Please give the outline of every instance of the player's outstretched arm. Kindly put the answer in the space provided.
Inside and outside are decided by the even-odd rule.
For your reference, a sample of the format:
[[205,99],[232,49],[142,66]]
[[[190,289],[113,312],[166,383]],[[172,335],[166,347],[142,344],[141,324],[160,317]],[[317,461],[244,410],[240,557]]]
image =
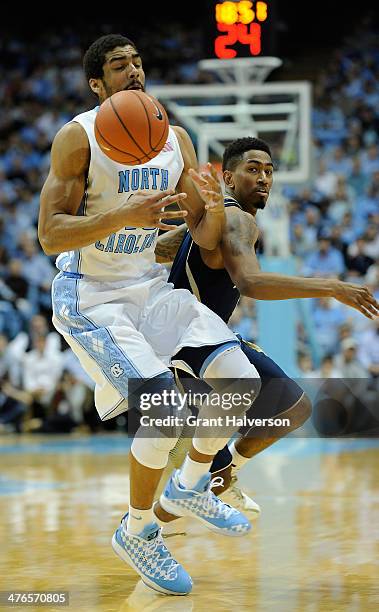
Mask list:
[[[209,164],[210,176],[211,180],[217,179],[211,190],[209,181],[197,172],[198,164],[195,151],[191,140],[186,131],[179,127],[174,127],[175,132],[178,138],[184,162],[184,168],[177,189],[187,193],[187,199],[178,205],[188,212],[186,222],[191,233],[193,240],[201,247],[207,250],[213,250],[219,246],[226,221],[222,195],[220,200],[221,188],[218,183],[217,174]],[[219,193],[216,193],[216,183],[219,187]]]
[[174,261],[178,250],[188,229],[187,225],[184,223],[179,226],[177,226],[171,231],[160,235],[157,240],[155,251],[156,259],[158,263],[170,263]]
[[173,195],[173,191],[164,191],[148,196],[138,193],[134,194],[122,205],[106,212],[87,216],[76,216],[85,192],[86,177],[88,172],[90,152],[88,140],[84,130],[78,123],[73,122],[61,128],[54,140],[51,153],[51,169],[41,192],[38,231],[39,239],[44,252],[49,255],[87,246],[110,235],[125,226],[138,227],[154,227],[171,230],[172,226],[164,223],[163,219],[182,218],[187,215],[186,211],[164,212],[164,207],[185,198],[187,194],[181,193]]
[[345,304],[358,310],[368,318],[374,318],[379,315],[379,304],[366,287],[348,283],[335,279],[311,278],[297,277],[265,272],[260,271],[259,264],[254,250],[254,246],[259,234],[255,219],[247,213],[234,208],[228,210],[226,214],[227,222],[221,246],[225,268],[242,295],[256,299],[267,300],[278,300],[298,298],[309,298],[332,297]]

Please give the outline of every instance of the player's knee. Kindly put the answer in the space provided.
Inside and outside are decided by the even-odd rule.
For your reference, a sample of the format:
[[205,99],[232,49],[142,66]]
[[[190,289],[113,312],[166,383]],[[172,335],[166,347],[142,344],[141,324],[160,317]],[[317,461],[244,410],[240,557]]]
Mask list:
[[286,413],[291,423],[291,429],[293,430],[298,428],[302,426],[310,417],[312,413],[312,404],[310,398],[304,393],[298,401],[298,402],[291,407]]
[[165,452],[169,453],[175,446],[181,433],[177,431],[178,435],[173,434],[172,436],[168,437],[164,435],[161,435],[151,439],[152,447],[158,452]]
[[131,451],[133,455],[138,462],[146,467],[153,469],[161,469],[167,466],[170,451],[174,448],[181,432],[177,430],[177,436],[173,431],[172,435],[167,435],[156,430],[152,427],[148,433],[143,431],[143,428],[140,429],[134,439],[131,447]]
[[217,392],[224,395],[227,393],[230,394],[234,412],[242,414],[247,411],[250,406],[255,400],[259,394],[261,389],[261,380],[257,370],[242,351],[240,347],[235,347],[233,351],[228,351],[220,354],[208,365],[204,373],[204,378],[209,385]]
[[223,438],[217,437],[217,432],[215,432],[214,436],[209,435],[209,437],[201,436],[194,436],[192,443],[195,449],[200,453],[206,455],[215,456],[225,445],[228,442],[229,438]]
[[297,420],[300,424],[299,426],[304,424],[310,417],[312,413],[312,404],[309,396],[304,393],[300,399],[297,405],[295,405],[294,409],[296,413]]
[[244,402],[244,413],[248,410],[251,405],[256,399],[260,393],[262,385],[261,379],[254,365],[249,362],[248,366],[246,366],[243,376],[238,380],[241,389],[244,393],[246,398],[250,397],[250,403],[247,401]]
[[259,394],[261,389],[261,379],[254,376],[254,365],[251,368],[247,368],[241,377],[234,380],[214,379],[212,382],[213,389],[220,395],[221,403],[224,409],[229,410],[236,416],[242,415],[246,413],[255,401]]

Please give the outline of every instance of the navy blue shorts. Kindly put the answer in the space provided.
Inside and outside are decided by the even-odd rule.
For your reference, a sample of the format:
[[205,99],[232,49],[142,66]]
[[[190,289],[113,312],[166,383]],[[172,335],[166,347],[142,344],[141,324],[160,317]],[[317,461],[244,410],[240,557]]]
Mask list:
[[276,416],[290,408],[298,401],[304,392],[302,388],[283,371],[276,362],[264,353],[260,347],[252,343],[246,341],[240,338],[242,350],[250,361],[256,368],[260,376],[262,384],[260,393],[250,410],[254,410],[254,418],[268,418]]
[[[282,370],[277,363],[265,354],[259,346],[244,340],[239,336],[241,343],[241,348],[249,360],[256,368],[260,376],[262,384],[260,394],[251,407],[247,412],[248,416],[251,410],[251,415],[255,418],[270,418],[278,415],[292,407],[300,398],[304,393],[303,389]],[[211,472],[219,471],[231,464],[231,455],[226,445],[215,457],[211,468]],[[188,374],[180,370],[176,370],[176,374],[182,384],[185,391],[189,390],[190,386]],[[199,391],[199,381],[197,381],[196,390]],[[247,432],[242,429],[239,431],[242,435]],[[209,393],[209,386],[203,383],[207,388]]]

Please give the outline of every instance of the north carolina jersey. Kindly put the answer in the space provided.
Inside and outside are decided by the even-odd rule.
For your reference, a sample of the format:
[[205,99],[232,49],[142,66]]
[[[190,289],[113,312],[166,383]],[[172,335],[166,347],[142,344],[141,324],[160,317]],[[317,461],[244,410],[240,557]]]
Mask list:
[[[241,295],[235,286],[226,269],[211,269],[204,262],[202,258],[199,246],[193,240],[188,230],[179,248],[171,269],[168,281],[173,283],[176,289],[183,288],[190,290],[199,300],[227,323],[236,306]],[[224,199],[225,207],[236,206],[240,208],[240,206],[234,198],[228,196]]]
[[[112,161],[102,152],[95,139],[94,124],[98,107],[75,117],[72,121],[80,123],[86,132],[90,147],[90,161],[85,193],[77,215],[91,216],[100,213],[105,213],[110,210],[124,205],[133,193],[140,191],[147,195],[175,188],[181,175],[184,164],[179,144],[174,130],[170,127],[167,141],[161,152],[147,163],[135,166],[129,166]],[[94,280],[107,281],[117,280],[132,284],[140,283],[156,276],[165,275],[165,268],[155,262],[154,250],[159,229],[153,227],[149,228],[124,227],[117,232],[88,246],[73,251],[61,253],[55,262],[60,271],[83,275]]]

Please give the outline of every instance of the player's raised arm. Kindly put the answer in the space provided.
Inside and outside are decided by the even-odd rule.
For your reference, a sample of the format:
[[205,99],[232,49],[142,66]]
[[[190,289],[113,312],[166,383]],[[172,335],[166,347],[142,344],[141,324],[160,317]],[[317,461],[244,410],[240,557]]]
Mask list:
[[51,169],[41,192],[38,231],[39,240],[44,251],[48,255],[85,247],[112,234],[127,225],[137,227],[156,227],[169,230],[174,228],[161,220],[172,218],[182,218],[187,215],[186,211],[163,212],[162,209],[172,203],[185,198],[186,194],[181,193],[174,195],[168,190],[153,195],[133,194],[122,206],[89,216],[76,216],[84,195],[90,155],[88,139],[82,127],[75,121],[61,128],[54,140],[51,153]]
[[[188,213],[186,221],[194,241],[201,247],[207,250],[214,250],[220,243],[225,223],[225,213],[223,203],[223,196],[217,198],[221,192],[218,194],[208,189],[206,179],[202,188],[196,177],[200,177],[197,172],[198,164],[195,151],[191,140],[186,131],[182,128],[176,126],[174,129],[179,142],[184,162],[184,168],[177,187],[178,190],[187,193],[187,198],[185,202],[179,202],[179,206],[185,209]],[[203,187],[205,188],[205,192],[201,192]]]
[[309,298],[332,297],[345,304],[358,310],[368,318],[374,318],[379,315],[379,304],[366,287],[343,282],[337,279],[311,278],[297,277],[271,273],[261,272],[254,248],[259,233],[254,217],[240,210],[233,208],[226,211],[227,222],[221,246],[225,267],[236,286],[242,295],[256,299],[265,300],[277,300],[297,298]]

